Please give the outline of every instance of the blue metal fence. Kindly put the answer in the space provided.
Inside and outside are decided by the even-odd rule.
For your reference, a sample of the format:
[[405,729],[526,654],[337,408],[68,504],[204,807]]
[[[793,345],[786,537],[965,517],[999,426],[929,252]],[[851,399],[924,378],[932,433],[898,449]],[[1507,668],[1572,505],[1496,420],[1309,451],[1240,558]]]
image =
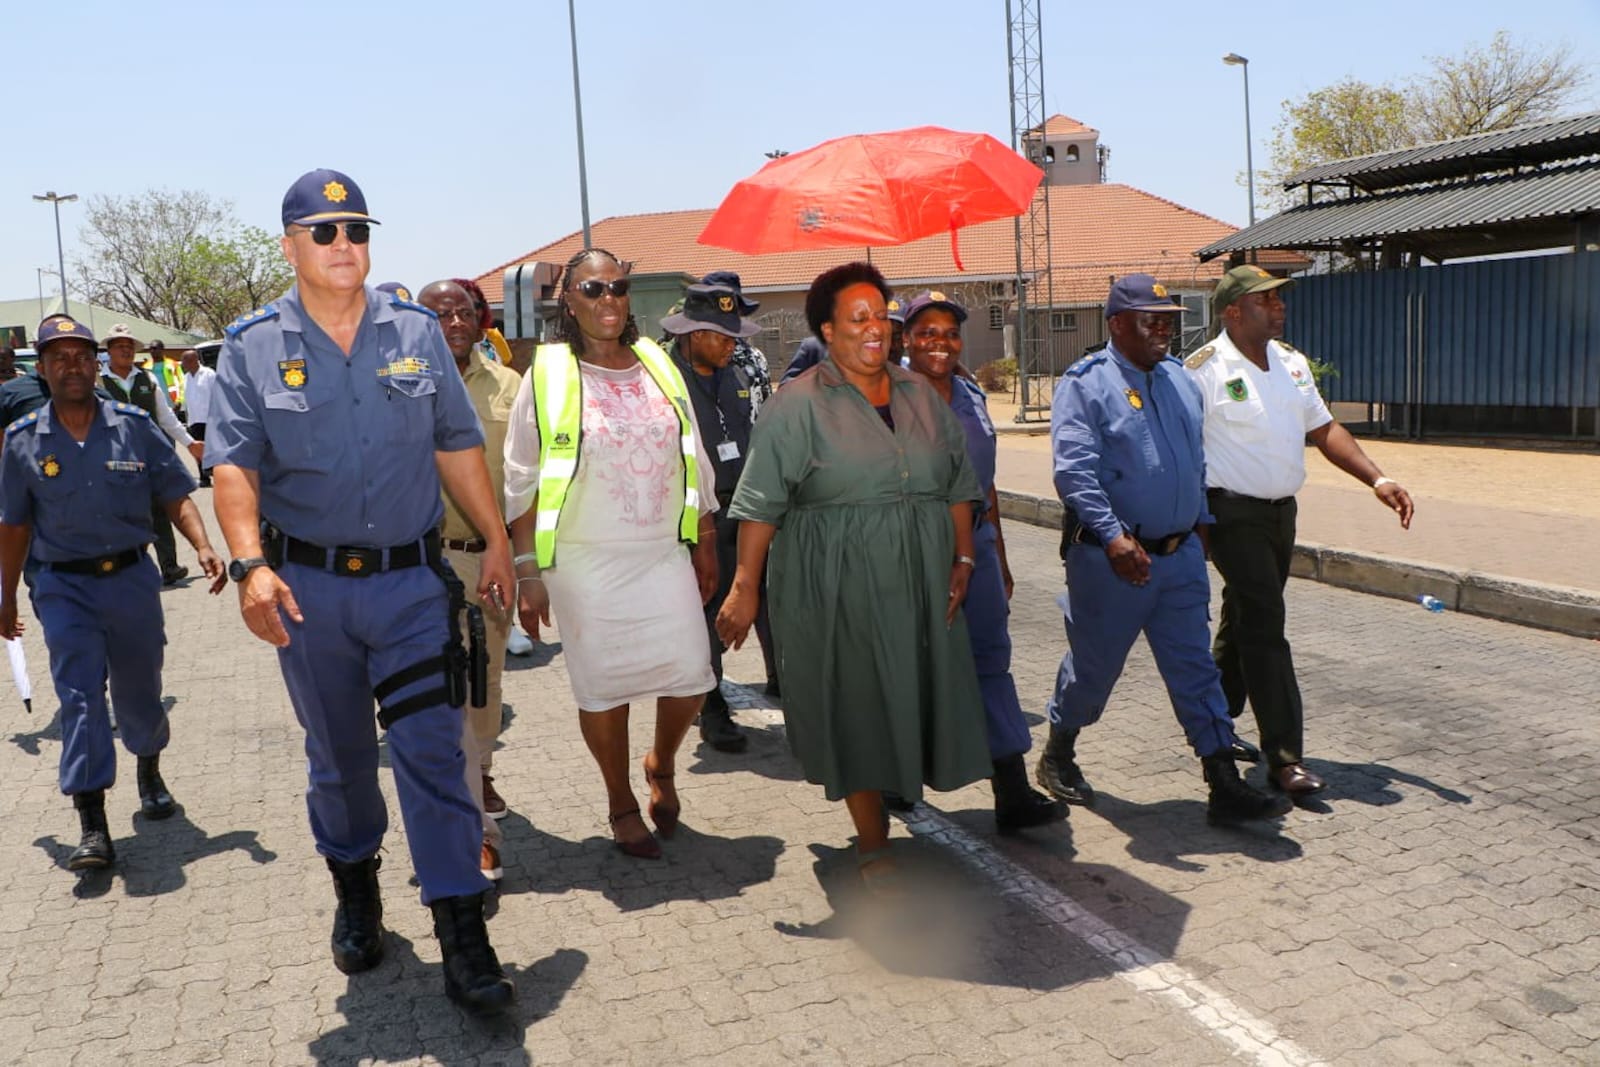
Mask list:
[[1324,380],[1324,394],[1331,400],[1401,405],[1554,408],[1600,408],[1600,254],[1576,253],[1384,271],[1316,276],[1301,279],[1291,293],[1286,338],[1313,357],[1334,364],[1339,374]]

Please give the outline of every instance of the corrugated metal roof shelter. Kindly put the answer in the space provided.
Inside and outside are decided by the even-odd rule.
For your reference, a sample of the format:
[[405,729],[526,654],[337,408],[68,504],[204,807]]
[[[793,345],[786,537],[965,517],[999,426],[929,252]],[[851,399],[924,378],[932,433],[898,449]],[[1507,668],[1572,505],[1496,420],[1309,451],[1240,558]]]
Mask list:
[[1521,250],[1557,247],[1575,243],[1575,220],[1600,212],[1600,160],[1582,164],[1487,179],[1364,195],[1288,210],[1201,248],[1197,253],[1202,260],[1253,249],[1334,249],[1403,237],[1406,245],[1436,260]]
[[1226,254],[1265,249],[1334,250],[1352,254],[1381,244],[1389,251],[1414,252],[1438,262],[1465,257],[1581,245],[1595,240],[1582,234],[1600,227],[1600,111],[1516,128],[1426,144],[1400,150],[1333,161],[1297,172],[1285,182],[1285,189],[1342,187],[1347,196],[1293,208],[1197,250],[1202,261]]

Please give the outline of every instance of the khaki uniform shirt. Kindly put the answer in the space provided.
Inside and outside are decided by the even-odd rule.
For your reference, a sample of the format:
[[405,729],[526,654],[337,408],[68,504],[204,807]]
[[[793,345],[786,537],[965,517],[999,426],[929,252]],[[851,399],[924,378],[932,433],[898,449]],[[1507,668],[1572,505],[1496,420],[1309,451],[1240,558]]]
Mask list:
[[[512,407],[521,379],[513,370],[485,357],[475,349],[471,354],[466,372],[462,376],[473,407],[482,425],[485,441],[486,461],[496,504],[503,498],[504,478],[504,446]],[[471,540],[484,536],[467,519],[446,493],[441,532],[446,539]]]

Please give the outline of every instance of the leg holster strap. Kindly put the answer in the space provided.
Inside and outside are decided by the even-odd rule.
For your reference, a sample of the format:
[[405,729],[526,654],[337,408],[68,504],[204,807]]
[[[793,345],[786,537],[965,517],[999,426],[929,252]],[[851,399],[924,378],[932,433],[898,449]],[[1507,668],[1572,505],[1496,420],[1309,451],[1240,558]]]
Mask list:
[[[379,704],[378,721],[386,729],[405,716],[439,704],[451,703],[452,690],[447,683],[392,703],[386,703],[387,699],[400,689],[423,679],[443,674],[447,682],[451,663],[448,657],[441,655],[413,664],[391,675],[374,688],[374,694]],[[452,706],[460,706],[458,701]]]

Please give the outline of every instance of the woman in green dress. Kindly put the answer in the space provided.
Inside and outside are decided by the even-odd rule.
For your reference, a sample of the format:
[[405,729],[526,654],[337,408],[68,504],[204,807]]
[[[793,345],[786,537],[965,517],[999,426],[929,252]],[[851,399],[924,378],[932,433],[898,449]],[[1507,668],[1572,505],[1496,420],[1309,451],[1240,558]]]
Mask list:
[[729,646],[739,648],[754,618],[764,564],[789,741],[809,781],[822,785],[829,800],[844,799],[855,825],[860,871],[869,884],[892,873],[881,792],[918,800],[924,786],[948,791],[990,775],[981,696],[961,609],[973,566],[972,508],[980,496],[960,424],[933,388],[892,361],[887,285],[871,264],[851,262],[815,279],[805,301],[808,324],[828,349],[826,360],[777,391],[755,425],[744,471],[728,512],[741,521],[737,573],[716,625]]

